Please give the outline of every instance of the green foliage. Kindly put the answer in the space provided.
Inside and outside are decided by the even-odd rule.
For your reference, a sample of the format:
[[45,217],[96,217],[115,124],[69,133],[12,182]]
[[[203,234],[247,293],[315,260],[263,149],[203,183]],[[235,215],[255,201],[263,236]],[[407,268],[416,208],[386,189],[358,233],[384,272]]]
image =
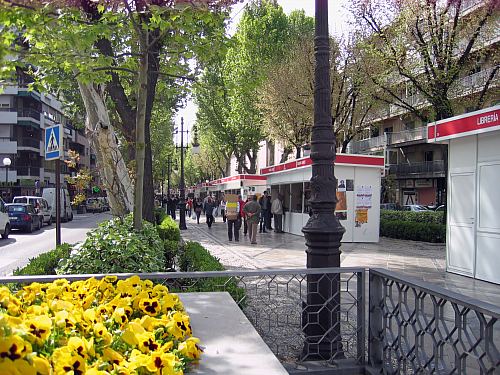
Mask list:
[[430,211],[417,212],[409,211],[382,210],[381,209],[380,214],[381,220],[396,221],[402,221],[423,223],[427,223],[442,224],[443,222],[444,212],[442,211],[438,212]]
[[29,259],[29,263],[24,267],[15,269],[13,273],[15,276],[26,275],[56,275],[56,269],[61,259],[65,259],[69,257],[72,249],[70,244],[65,243],[58,246],[54,249],[48,252],[41,254],[34,258]]
[[446,225],[427,222],[416,222],[397,220],[391,220],[381,219],[380,224],[380,235],[387,237],[401,239],[419,241],[441,243],[446,242]]
[[155,223],[156,225],[160,225],[163,221],[167,215],[164,208],[160,207],[158,207],[154,209]]
[[137,273],[144,272],[157,272],[166,270],[163,244],[154,225],[148,222],[143,222],[143,229],[138,232],[133,229],[132,214],[123,219],[117,218],[101,223],[96,229],[89,232],[87,238],[78,251],[62,262],[61,266],[56,270],[58,274],[114,273],[133,272]]
[[167,268],[168,269],[174,269],[177,256],[178,256],[180,243],[178,240],[169,240],[167,239],[163,241],[164,248],[164,252]]
[[[203,272],[208,271],[222,271],[226,269],[220,262],[218,258],[214,257],[200,244],[196,242],[186,242],[182,250],[180,256],[180,271],[187,272],[199,271]],[[218,277],[214,278],[197,279],[195,284],[193,280],[181,280],[182,285],[193,285],[183,289],[183,291],[195,292],[210,291],[219,291],[223,290],[229,292],[236,302],[244,301],[245,293],[243,288],[238,287],[236,281],[227,277]]]
[[169,216],[165,216],[161,224],[157,227],[159,235],[162,240],[180,241],[180,230],[178,225],[176,221]]

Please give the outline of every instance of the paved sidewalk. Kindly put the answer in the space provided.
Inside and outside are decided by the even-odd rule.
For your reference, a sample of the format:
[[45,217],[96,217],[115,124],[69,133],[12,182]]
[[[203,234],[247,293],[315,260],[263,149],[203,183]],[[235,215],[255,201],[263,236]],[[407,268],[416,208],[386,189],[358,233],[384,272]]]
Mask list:
[[[350,243],[342,244],[341,267],[377,267],[403,273],[409,276],[427,281],[453,291],[500,306],[500,286],[495,284],[480,281],[446,272],[445,245],[420,242],[381,238],[379,243]],[[273,232],[257,235],[257,245],[251,245],[248,236],[243,236],[243,230],[240,231],[240,242],[228,242],[227,225],[223,223],[220,216],[209,230],[202,215],[199,225],[191,219],[187,219],[188,230],[182,232],[183,239],[199,242],[210,251],[212,255],[216,256],[227,269],[306,268],[305,242],[303,237],[289,234],[278,234]]]

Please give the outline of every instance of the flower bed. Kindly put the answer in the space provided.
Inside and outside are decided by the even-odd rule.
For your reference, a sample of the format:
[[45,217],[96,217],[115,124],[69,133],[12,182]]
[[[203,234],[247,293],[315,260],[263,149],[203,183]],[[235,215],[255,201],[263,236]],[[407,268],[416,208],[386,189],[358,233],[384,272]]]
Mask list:
[[101,280],[91,279],[69,283],[65,278],[47,284],[33,283],[13,294],[7,287],[0,287],[0,374],[86,374],[92,375],[105,374],[182,374],[190,362],[199,359],[201,351],[197,344],[199,340],[192,335],[189,319],[180,300],[163,285],[155,285],[149,280],[142,280],[137,276],[118,281],[116,277],[108,276]]

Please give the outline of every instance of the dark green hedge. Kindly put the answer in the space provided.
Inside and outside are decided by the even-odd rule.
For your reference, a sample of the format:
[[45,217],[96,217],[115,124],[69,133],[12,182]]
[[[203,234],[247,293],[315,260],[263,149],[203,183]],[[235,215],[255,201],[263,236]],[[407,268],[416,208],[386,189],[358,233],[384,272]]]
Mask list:
[[155,222],[156,225],[160,225],[164,219],[167,215],[164,208],[160,207],[156,207],[154,210]]
[[419,241],[439,243],[444,243],[446,240],[446,225],[442,224],[428,223],[416,222],[397,220],[387,220],[381,218],[380,225],[380,235],[387,237],[401,239]]
[[34,258],[29,259],[29,263],[25,267],[21,268],[17,268],[13,273],[15,276],[28,275],[56,275],[56,269],[60,260],[68,258],[72,249],[70,245],[66,243],[58,246],[54,249],[45,253],[41,254]]
[[426,223],[443,224],[443,220],[444,212],[425,211],[423,212],[403,211],[387,210],[380,210],[380,216],[381,220],[396,221],[406,221],[413,222]]
[[[208,271],[221,271],[225,270],[224,266],[220,263],[219,259],[213,256],[200,244],[196,242],[186,242],[179,254],[179,261],[180,271],[187,272],[199,271],[203,272]],[[197,279],[195,284],[193,280],[182,280],[183,285],[193,285],[182,290],[192,292],[209,291],[226,291],[231,294],[234,300],[242,305],[244,301],[245,293],[244,289],[237,286],[237,281],[228,277],[218,277],[214,278]]]

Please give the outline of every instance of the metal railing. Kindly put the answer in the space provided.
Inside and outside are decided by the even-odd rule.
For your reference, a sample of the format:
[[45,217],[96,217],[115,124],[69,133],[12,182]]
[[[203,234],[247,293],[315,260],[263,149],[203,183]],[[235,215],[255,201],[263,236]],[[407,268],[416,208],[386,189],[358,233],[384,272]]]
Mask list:
[[[484,86],[491,74],[494,68],[490,68],[464,77],[458,80],[453,86],[450,90],[453,96],[461,94],[465,92],[473,91]],[[496,74],[491,81],[494,82],[498,80],[499,75],[498,70]]]
[[434,160],[436,161],[421,162],[409,164],[397,164],[389,165],[389,173],[392,174],[403,175],[418,174],[441,173],[445,173],[445,166],[443,160]]
[[408,142],[420,140],[425,140],[427,137],[427,127],[420,127],[414,129],[397,132],[387,133],[387,144],[390,145],[398,144]]
[[32,176],[39,177],[40,175],[40,167],[39,167],[18,166],[17,166],[12,169],[15,169],[17,171],[17,175],[20,176]]
[[357,141],[351,142],[350,151],[352,153],[358,153],[369,150],[381,148],[385,147],[387,143],[387,138],[386,134],[379,136]]
[[18,117],[27,117],[32,118],[36,120],[40,121],[41,112],[40,114],[40,112],[30,108],[25,108],[23,109],[18,109],[17,114],[18,112]]
[[18,111],[14,108],[8,107],[9,108],[1,107],[0,108],[0,112],[16,112]]
[[[169,286],[170,290],[178,292],[213,291],[228,291],[266,343],[291,374],[306,373],[320,370],[321,374],[453,374],[496,374],[500,367],[499,307],[477,301],[418,280],[380,269],[370,270],[369,285],[366,281],[366,270],[362,268],[325,268],[321,269],[287,269],[273,270],[138,274],[143,279],[148,279]],[[319,361],[317,348],[309,346],[304,333],[307,324],[320,321],[325,313],[339,324],[324,328],[327,332],[316,339],[340,343],[335,346],[338,350]],[[106,275],[62,275],[58,276],[21,276],[0,278],[0,283],[15,283],[19,286],[32,282],[50,282],[63,277],[71,282],[92,277],[101,278]],[[318,305],[308,304],[308,295],[321,293],[320,283],[333,293],[321,295],[323,302]],[[134,274],[118,274],[120,280]]]
[[38,149],[40,148],[40,140],[32,137],[23,137],[18,139],[17,140],[18,146],[25,147],[30,147]]
[[371,269],[369,280],[369,362],[371,374],[497,374],[500,369],[500,307],[478,301],[427,283],[384,270]]

